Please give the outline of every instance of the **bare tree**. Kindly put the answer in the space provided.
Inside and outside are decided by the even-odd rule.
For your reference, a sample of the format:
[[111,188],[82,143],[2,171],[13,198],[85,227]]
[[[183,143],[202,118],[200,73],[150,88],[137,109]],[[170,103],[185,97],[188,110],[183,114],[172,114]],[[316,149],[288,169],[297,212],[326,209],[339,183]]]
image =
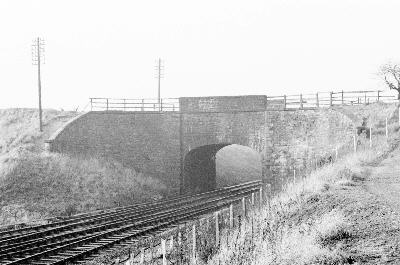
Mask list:
[[390,90],[395,89],[398,93],[398,98],[400,101],[400,65],[392,63],[388,63],[386,64],[381,66],[380,70],[379,75],[382,76],[385,82],[390,89]]

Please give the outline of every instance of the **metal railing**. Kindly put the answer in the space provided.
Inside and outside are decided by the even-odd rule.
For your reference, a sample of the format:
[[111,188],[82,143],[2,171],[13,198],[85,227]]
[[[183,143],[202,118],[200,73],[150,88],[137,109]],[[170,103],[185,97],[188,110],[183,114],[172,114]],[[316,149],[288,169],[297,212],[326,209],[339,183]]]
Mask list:
[[91,111],[145,111],[155,111],[159,112],[172,111],[179,111],[179,100],[176,98],[163,98],[158,101],[158,99],[128,99],[106,98],[90,98],[90,105]]

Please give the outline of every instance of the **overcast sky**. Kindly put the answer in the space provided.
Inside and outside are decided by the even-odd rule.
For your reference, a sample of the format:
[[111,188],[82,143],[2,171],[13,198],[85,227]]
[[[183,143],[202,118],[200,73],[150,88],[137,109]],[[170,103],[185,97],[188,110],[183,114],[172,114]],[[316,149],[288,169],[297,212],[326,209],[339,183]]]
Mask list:
[[40,0],[34,1],[0,0],[0,108],[13,107],[37,107],[37,84],[36,69],[31,63],[31,41],[38,35],[46,40],[46,63],[43,67],[43,104],[45,108],[68,109],[83,108],[89,97],[146,98],[157,97],[157,87],[154,68],[157,57],[165,61],[165,77],[162,81],[162,97],[262,94],[271,95],[306,93],[319,91],[374,89],[385,88],[375,75],[380,65],[388,61],[400,61],[399,0],[263,0],[257,1],[209,0],[111,1],[89,0],[74,1]]

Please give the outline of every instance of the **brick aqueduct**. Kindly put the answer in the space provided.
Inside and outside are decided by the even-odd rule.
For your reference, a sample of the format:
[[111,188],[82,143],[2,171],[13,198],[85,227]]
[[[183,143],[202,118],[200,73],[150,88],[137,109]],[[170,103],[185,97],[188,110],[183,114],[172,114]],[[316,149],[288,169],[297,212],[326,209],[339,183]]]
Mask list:
[[269,108],[266,96],[238,96],[236,97],[195,97],[179,99],[179,111],[173,112],[119,111],[91,111],[77,117],[69,122],[47,141],[49,151],[81,155],[110,157],[145,174],[166,180],[172,187],[179,187],[181,192],[191,192],[195,190],[206,190],[214,188],[216,184],[216,175],[215,154],[222,148],[231,144],[247,146],[259,152],[262,158],[262,175],[265,182],[271,182],[273,177],[286,171],[294,166],[303,168],[316,157],[332,151],[338,144],[347,141],[355,130],[350,119],[333,108],[324,108],[312,110],[283,111]]

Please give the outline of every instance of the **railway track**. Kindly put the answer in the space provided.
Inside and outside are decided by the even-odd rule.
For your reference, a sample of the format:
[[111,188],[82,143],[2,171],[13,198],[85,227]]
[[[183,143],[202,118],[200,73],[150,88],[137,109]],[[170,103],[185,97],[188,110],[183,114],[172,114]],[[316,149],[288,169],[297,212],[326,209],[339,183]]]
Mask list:
[[182,196],[166,200],[109,209],[78,215],[58,220],[56,218],[52,223],[2,231],[0,233],[0,264],[42,264],[67,264],[82,263],[96,256],[100,251],[119,246],[126,246],[137,242],[139,238],[151,235],[172,228],[177,225],[228,206],[232,202],[259,190],[262,181],[254,181],[190,196]]

